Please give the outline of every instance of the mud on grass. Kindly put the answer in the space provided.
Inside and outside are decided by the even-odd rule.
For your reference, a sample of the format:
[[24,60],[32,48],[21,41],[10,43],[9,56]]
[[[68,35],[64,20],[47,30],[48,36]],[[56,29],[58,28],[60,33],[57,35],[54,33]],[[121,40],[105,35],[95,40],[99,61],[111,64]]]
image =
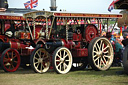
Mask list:
[[23,69],[21,68],[16,71],[17,72],[10,73],[6,73],[2,70],[0,68],[0,85],[128,85],[128,75],[120,73],[123,69],[122,67],[111,67],[110,70],[106,71],[96,71],[89,69],[87,71],[87,69],[79,71],[71,71],[67,74],[61,75],[63,74],[57,74],[53,71],[52,70],[48,72],[43,74],[35,73],[34,73],[32,69]]

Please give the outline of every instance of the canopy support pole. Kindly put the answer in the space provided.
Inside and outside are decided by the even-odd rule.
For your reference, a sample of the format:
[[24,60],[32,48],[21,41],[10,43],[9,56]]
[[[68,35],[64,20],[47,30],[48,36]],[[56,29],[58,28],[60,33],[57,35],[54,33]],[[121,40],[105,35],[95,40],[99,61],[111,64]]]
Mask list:
[[117,18],[116,20],[113,27],[111,32],[112,32],[117,22]]
[[32,40],[33,40],[33,36],[31,30],[27,19],[26,18],[26,22],[28,26],[29,30]]
[[35,19],[33,17],[33,24],[34,36],[34,40],[35,38]]
[[54,16],[52,21],[51,28],[49,34],[49,38],[51,33],[51,32],[53,28],[53,24],[55,19],[55,16]]
[[49,39],[48,30],[48,18],[46,16],[46,39]]
[[107,33],[108,31],[108,18],[107,20]]

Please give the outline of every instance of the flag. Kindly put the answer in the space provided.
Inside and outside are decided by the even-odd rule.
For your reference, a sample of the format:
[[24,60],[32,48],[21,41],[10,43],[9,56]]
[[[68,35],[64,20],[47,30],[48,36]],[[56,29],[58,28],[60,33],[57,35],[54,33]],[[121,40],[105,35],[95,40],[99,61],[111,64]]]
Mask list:
[[109,5],[108,10],[110,13],[112,9],[113,11],[114,7],[114,3],[115,3],[120,0],[113,0],[113,2]]
[[26,9],[30,9],[34,8],[38,6],[38,0],[29,0],[31,1],[27,1],[25,4],[24,2],[24,5]]

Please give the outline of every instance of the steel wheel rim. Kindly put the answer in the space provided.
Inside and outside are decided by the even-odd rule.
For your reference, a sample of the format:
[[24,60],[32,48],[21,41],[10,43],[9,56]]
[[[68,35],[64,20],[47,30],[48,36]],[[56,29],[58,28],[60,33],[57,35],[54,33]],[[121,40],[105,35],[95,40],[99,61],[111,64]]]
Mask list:
[[50,64],[50,57],[47,51],[42,48],[41,48],[37,50],[34,55],[33,60],[34,67],[36,70],[37,71],[40,73],[44,73],[44,72],[48,71]]
[[66,73],[71,69],[72,63],[72,56],[69,50],[65,48],[62,48],[58,50],[55,56],[55,66],[59,73],[65,74]]
[[93,61],[94,65],[101,70],[104,70],[108,69],[111,65],[113,61],[113,49],[111,43],[106,39],[101,38],[103,39],[98,39],[95,43],[93,47],[93,53],[92,51]]
[[20,57],[18,52],[13,49],[8,50],[4,55],[3,60],[3,62],[4,68],[9,72],[13,72],[17,70],[20,64]]

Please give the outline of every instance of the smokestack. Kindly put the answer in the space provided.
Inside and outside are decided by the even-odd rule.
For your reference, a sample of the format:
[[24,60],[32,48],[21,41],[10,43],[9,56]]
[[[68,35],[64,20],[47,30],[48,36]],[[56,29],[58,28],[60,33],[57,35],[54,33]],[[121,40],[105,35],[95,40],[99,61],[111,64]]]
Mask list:
[[51,5],[50,10],[52,11],[56,11],[56,7],[57,9],[56,4],[56,0],[51,0]]
[[6,11],[8,8],[8,1],[6,0],[0,0],[0,11]]

